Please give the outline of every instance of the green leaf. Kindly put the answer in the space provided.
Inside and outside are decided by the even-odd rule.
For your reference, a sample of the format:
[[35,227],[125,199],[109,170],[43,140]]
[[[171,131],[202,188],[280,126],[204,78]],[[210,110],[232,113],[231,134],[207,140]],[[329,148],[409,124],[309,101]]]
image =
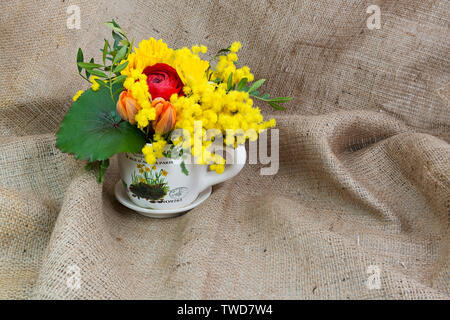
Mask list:
[[219,78],[215,78],[217,79],[211,80],[211,82],[216,83],[217,83],[217,84],[222,82],[223,80]]
[[227,82],[227,91],[230,91],[233,87],[232,83],[233,79],[233,71],[229,76]]
[[223,48],[225,49],[221,49],[216,53],[219,54],[231,52],[230,48]]
[[230,47],[224,49],[220,49],[213,58],[214,59],[220,56],[227,55],[230,51],[231,53]]
[[128,63],[128,61],[125,62],[119,65],[115,68],[113,70],[114,73],[118,73],[125,69],[127,67]]
[[93,80],[101,86],[109,88],[109,87],[103,80],[99,79],[97,79]]
[[[77,64],[84,61],[83,53],[81,48],[79,48],[77,54]],[[78,66],[78,72],[81,73],[82,67]]]
[[124,32],[117,23],[113,20],[114,21],[108,22],[103,23],[108,27],[112,29],[114,31],[124,36],[125,36],[125,34]]
[[106,172],[107,168],[108,168],[110,163],[109,159],[105,159],[107,160],[99,161],[98,179],[98,183],[102,183],[104,179],[104,175]]
[[103,64],[105,64],[107,52],[108,52],[109,43],[108,40],[105,39],[105,42],[103,50],[103,54],[102,58]]
[[248,91],[250,93],[258,89],[265,81],[265,79],[261,79],[253,83],[250,87]]
[[114,26],[120,28],[120,27],[114,19],[111,20],[113,21],[111,21]]
[[[85,69],[85,73],[88,80],[90,76],[90,71],[89,73],[88,69]],[[93,63],[94,63],[94,58],[91,58],[92,59],[88,62]]]
[[121,94],[124,90],[124,87],[123,86],[119,86],[117,90],[115,92],[114,90],[113,96],[117,96]]
[[272,98],[269,100],[270,102],[283,103],[288,102],[292,100],[292,97],[275,97],[277,98]]
[[88,171],[91,169],[92,169],[92,167],[94,163],[92,162],[87,162],[89,163],[85,166],[85,170]]
[[77,63],[79,67],[87,69],[90,69],[102,67],[102,65],[94,63],[83,62],[79,62]]
[[129,47],[123,46],[118,52],[116,56],[114,58],[112,63],[114,64],[118,62],[126,55],[128,48]]
[[105,78],[108,78],[108,76],[104,73],[102,71],[96,70],[89,70],[90,73],[97,76]]
[[265,100],[265,99],[269,99],[270,98],[270,94],[266,93],[264,94],[263,94],[258,98]]
[[129,45],[127,54],[128,56],[131,52],[133,47],[134,41],[134,39],[133,38],[130,45]]
[[103,182],[104,178],[104,176],[105,170],[104,170],[101,168],[99,168],[98,172],[98,176],[97,181],[100,185]]
[[121,75],[117,77],[112,81],[112,84],[120,83],[126,80],[127,76],[125,75]]
[[113,49],[117,49],[118,45],[119,45],[120,41],[122,41],[123,38],[118,34],[116,32],[112,31],[112,36],[114,40]]
[[269,102],[270,106],[277,110],[283,110],[284,112],[285,108],[281,106],[274,102]]
[[[71,107],[65,117],[56,135],[57,139],[56,145],[61,151],[74,154],[76,158],[87,160],[91,162],[108,159],[115,154],[122,152],[140,153],[146,142],[144,133],[127,122],[121,120],[116,111],[116,106],[111,98],[109,89],[102,87],[97,91],[87,90]],[[119,89],[122,85],[113,86],[114,90]],[[117,95],[114,97],[116,102],[118,98]]]
[[187,169],[184,161],[182,161],[180,165],[182,172],[187,176],[189,175],[189,171]]
[[101,167],[105,168],[105,169],[109,167],[110,163],[109,157],[108,159],[103,160],[101,163]]
[[248,81],[248,79],[246,78],[242,78],[239,82],[236,88],[237,91],[242,91],[242,90],[245,86]]

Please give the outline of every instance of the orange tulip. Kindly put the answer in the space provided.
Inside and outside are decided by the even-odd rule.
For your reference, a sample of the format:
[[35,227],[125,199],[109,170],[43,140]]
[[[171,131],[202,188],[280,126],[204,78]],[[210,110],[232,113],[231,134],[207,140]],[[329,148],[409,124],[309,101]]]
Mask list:
[[131,124],[135,124],[135,117],[138,112],[141,108],[138,104],[136,100],[132,97],[131,93],[127,91],[123,91],[120,95],[117,104],[117,111],[119,115],[122,119],[127,121]]
[[153,127],[156,132],[162,134],[168,133],[170,131],[175,127],[176,119],[176,110],[174,106],[169,102],[162,98],[157,98],[152,101],[152,105],[155,109],[156,113],[156,117],[153,123]]

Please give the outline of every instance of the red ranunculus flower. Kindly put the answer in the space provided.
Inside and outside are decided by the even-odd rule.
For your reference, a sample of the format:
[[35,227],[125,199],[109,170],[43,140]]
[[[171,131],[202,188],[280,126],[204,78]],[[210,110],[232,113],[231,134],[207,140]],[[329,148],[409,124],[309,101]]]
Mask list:
[[166,64],[162,63],[158,63],[144,69],[143,73],[147,75],[147,82],[152,99],[161,98],[166,100],[170,100],[171,95],[176,93],[177,94],[182,95],[182,89],[184,85],[181,80],[174,68]]

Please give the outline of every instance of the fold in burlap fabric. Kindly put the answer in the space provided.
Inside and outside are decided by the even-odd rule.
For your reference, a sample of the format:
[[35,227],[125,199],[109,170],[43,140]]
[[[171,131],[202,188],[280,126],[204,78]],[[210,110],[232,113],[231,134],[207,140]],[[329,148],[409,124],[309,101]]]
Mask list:
[[[33,298],[192,298],[371,299],[449,298],[449,122],[449,1],[263,1],[0,1],[1,68],[0,97],[0,298]],[[206,44],[212,53],[238,39],[243,43],[241,63],[250,65],[257,77],[269,80],[263,89],[276,95],[294,96],[285,113],[261,104],[264,115],[276,117],[280,134],[280,170],[275,176],[260,176],[261,165],[247,165],[238,177],[214,187],[212,196],[200,206],[180,218],[160,220],[143,217],[118,204],[112,191],[119,178],[115,159],[102,186],[96,183],[95,174],[84,172],[83,163],[55,149],[55,133],[77,90],[88,86],[77,74],[75,59],[78,46],[83,48],[86,56],[101,57],[98,50],[109,33],[101,22],[115,18],[137,41],[151,36],[165,39],[174,49],[183,45]],[[373,3],[381,7],[381,29],[368,30],[366,8]],[[66,28],[68,5],[80,6],[81,30]],[[380,287],[366,286],[373,270],[380,271]],[[74,265],[80,273],[80,288],[73,284]]]

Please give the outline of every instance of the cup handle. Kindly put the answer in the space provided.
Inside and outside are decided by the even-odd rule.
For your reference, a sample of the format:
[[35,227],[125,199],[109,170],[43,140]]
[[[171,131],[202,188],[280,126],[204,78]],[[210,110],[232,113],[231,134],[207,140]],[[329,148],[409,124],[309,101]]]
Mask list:
[[214,171],[207,171],[202,180],[203,180],[200,185],[200,192],[211,186],[225,181],[237,175],[243,168],[245,164],[247,155],[246,154],[246,150],[244,146],[240,145],[234,150],[233,159],[233,163],[226,167],[223,173],[219,174]]

